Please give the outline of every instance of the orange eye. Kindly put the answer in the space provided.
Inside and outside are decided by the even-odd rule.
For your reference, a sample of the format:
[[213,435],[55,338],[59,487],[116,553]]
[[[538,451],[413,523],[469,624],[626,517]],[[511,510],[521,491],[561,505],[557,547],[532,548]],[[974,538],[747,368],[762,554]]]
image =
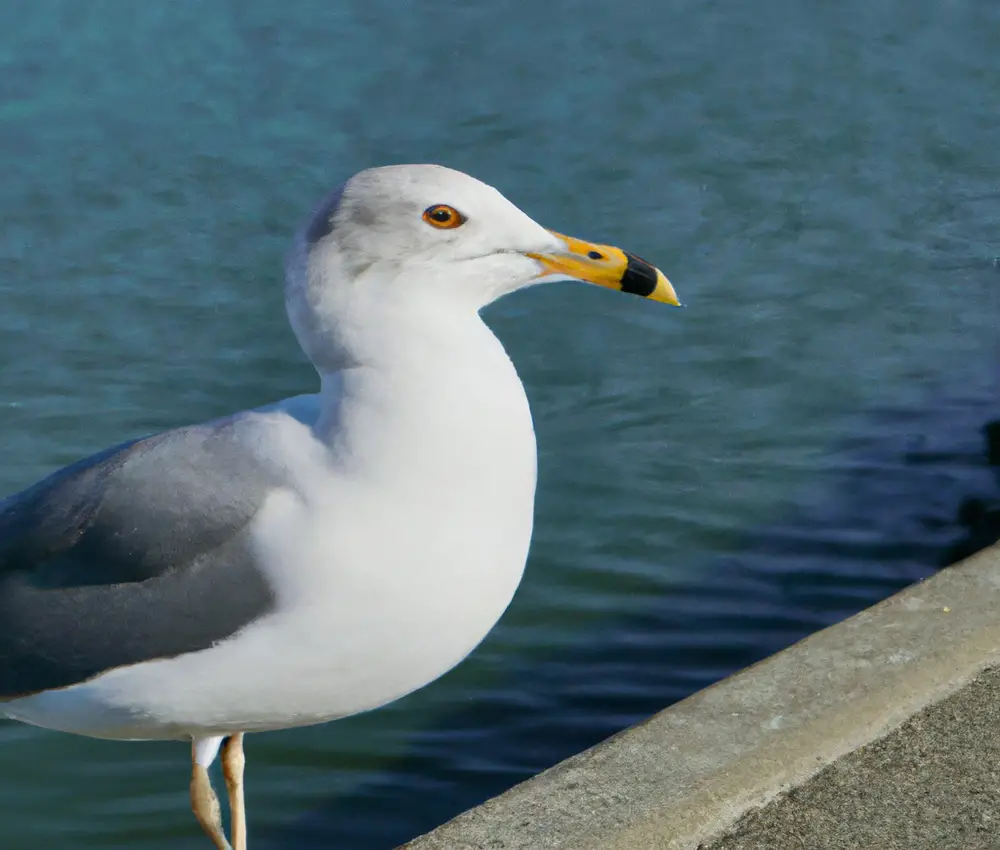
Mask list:
[[438,204],[430,207],[425,210],[422,217],[424,221],[433,226],[440,229],[452,229],[460,226],[465,223],[466,218],[454,208],[448,205]]

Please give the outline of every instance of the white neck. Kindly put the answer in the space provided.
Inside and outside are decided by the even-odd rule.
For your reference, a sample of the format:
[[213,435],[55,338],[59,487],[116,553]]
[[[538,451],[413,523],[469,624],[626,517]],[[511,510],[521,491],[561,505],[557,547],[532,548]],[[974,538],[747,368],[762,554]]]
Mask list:
[[415,332],[386,335],[382,358],[322,375],[321,414],[313,431],[331,449],[339,467],[346,472],[363,469],[369,479],[392,481],[395,492],[412,487],[408,495],[421,498],[421,488],[442,492],[434,483],[444,480],[459,483],[446,491],[463,499],[495,492],[500,499],[508,489],[521,497],[528,481],[533,496],[536,454],[531,416],[521,382],[502,345],[476,314],[435,319],[432,333],[424,328]]

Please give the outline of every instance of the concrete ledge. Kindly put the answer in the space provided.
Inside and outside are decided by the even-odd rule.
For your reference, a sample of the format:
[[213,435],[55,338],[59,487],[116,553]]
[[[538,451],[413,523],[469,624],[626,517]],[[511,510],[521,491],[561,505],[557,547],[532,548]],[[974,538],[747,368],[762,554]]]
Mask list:
[[[834,762],[900,727],[905,721],[972,684],[977,675],[1000,664],[1000,546],[982,552],[675,705],[648,720],[560,764],[405,846],[411,850],[695,850],[730,831],[744,814],[803,784]],[[747,842],[722,846],[758,846]]]
[[1000,845],[1000,726],[997,722],[997,707],[1000,702],[1000,670],[993,668],[939,703],[927,707],[886,736],[840,758],[812,778],[773,801],[744,815],[723,837],[701,847],[705,850],[816,850],[996,850]]

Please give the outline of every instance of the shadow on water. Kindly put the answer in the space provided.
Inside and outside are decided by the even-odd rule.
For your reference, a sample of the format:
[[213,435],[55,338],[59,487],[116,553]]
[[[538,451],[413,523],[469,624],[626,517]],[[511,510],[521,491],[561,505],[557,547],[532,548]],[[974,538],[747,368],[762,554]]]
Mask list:
[[[1000,539],[1000,399],[989,391],[982,397],[952,395],[918,409],[872,411],[862,419],[850,441],[831,455],[815,486],[789,506],[781,522],[745,535],[728,555],[698,572],[699,578],[667,599],[651,600],[648,609],[566,653],[516,662],[503,681],[432,728],[415,732],[407,757],[346,795],[322,805],[294,825],[256,837],[261,847],[389,849],[426,831],[554,763],[825,626],[838,621]],[[665,653],[685,653],[685,679],[666,673]],[[547,712],[560,712],[556,737]],[[387,800],[407,799],[397,812]]]

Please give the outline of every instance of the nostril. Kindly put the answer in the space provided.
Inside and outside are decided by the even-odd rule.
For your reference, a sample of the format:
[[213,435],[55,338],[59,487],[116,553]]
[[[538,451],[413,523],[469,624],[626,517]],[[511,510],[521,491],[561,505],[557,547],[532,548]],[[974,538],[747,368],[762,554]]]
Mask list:
[[597,251],[592,250],[588,252],[588,258],[595,260],[600,260],[604,259],[604,255]]

